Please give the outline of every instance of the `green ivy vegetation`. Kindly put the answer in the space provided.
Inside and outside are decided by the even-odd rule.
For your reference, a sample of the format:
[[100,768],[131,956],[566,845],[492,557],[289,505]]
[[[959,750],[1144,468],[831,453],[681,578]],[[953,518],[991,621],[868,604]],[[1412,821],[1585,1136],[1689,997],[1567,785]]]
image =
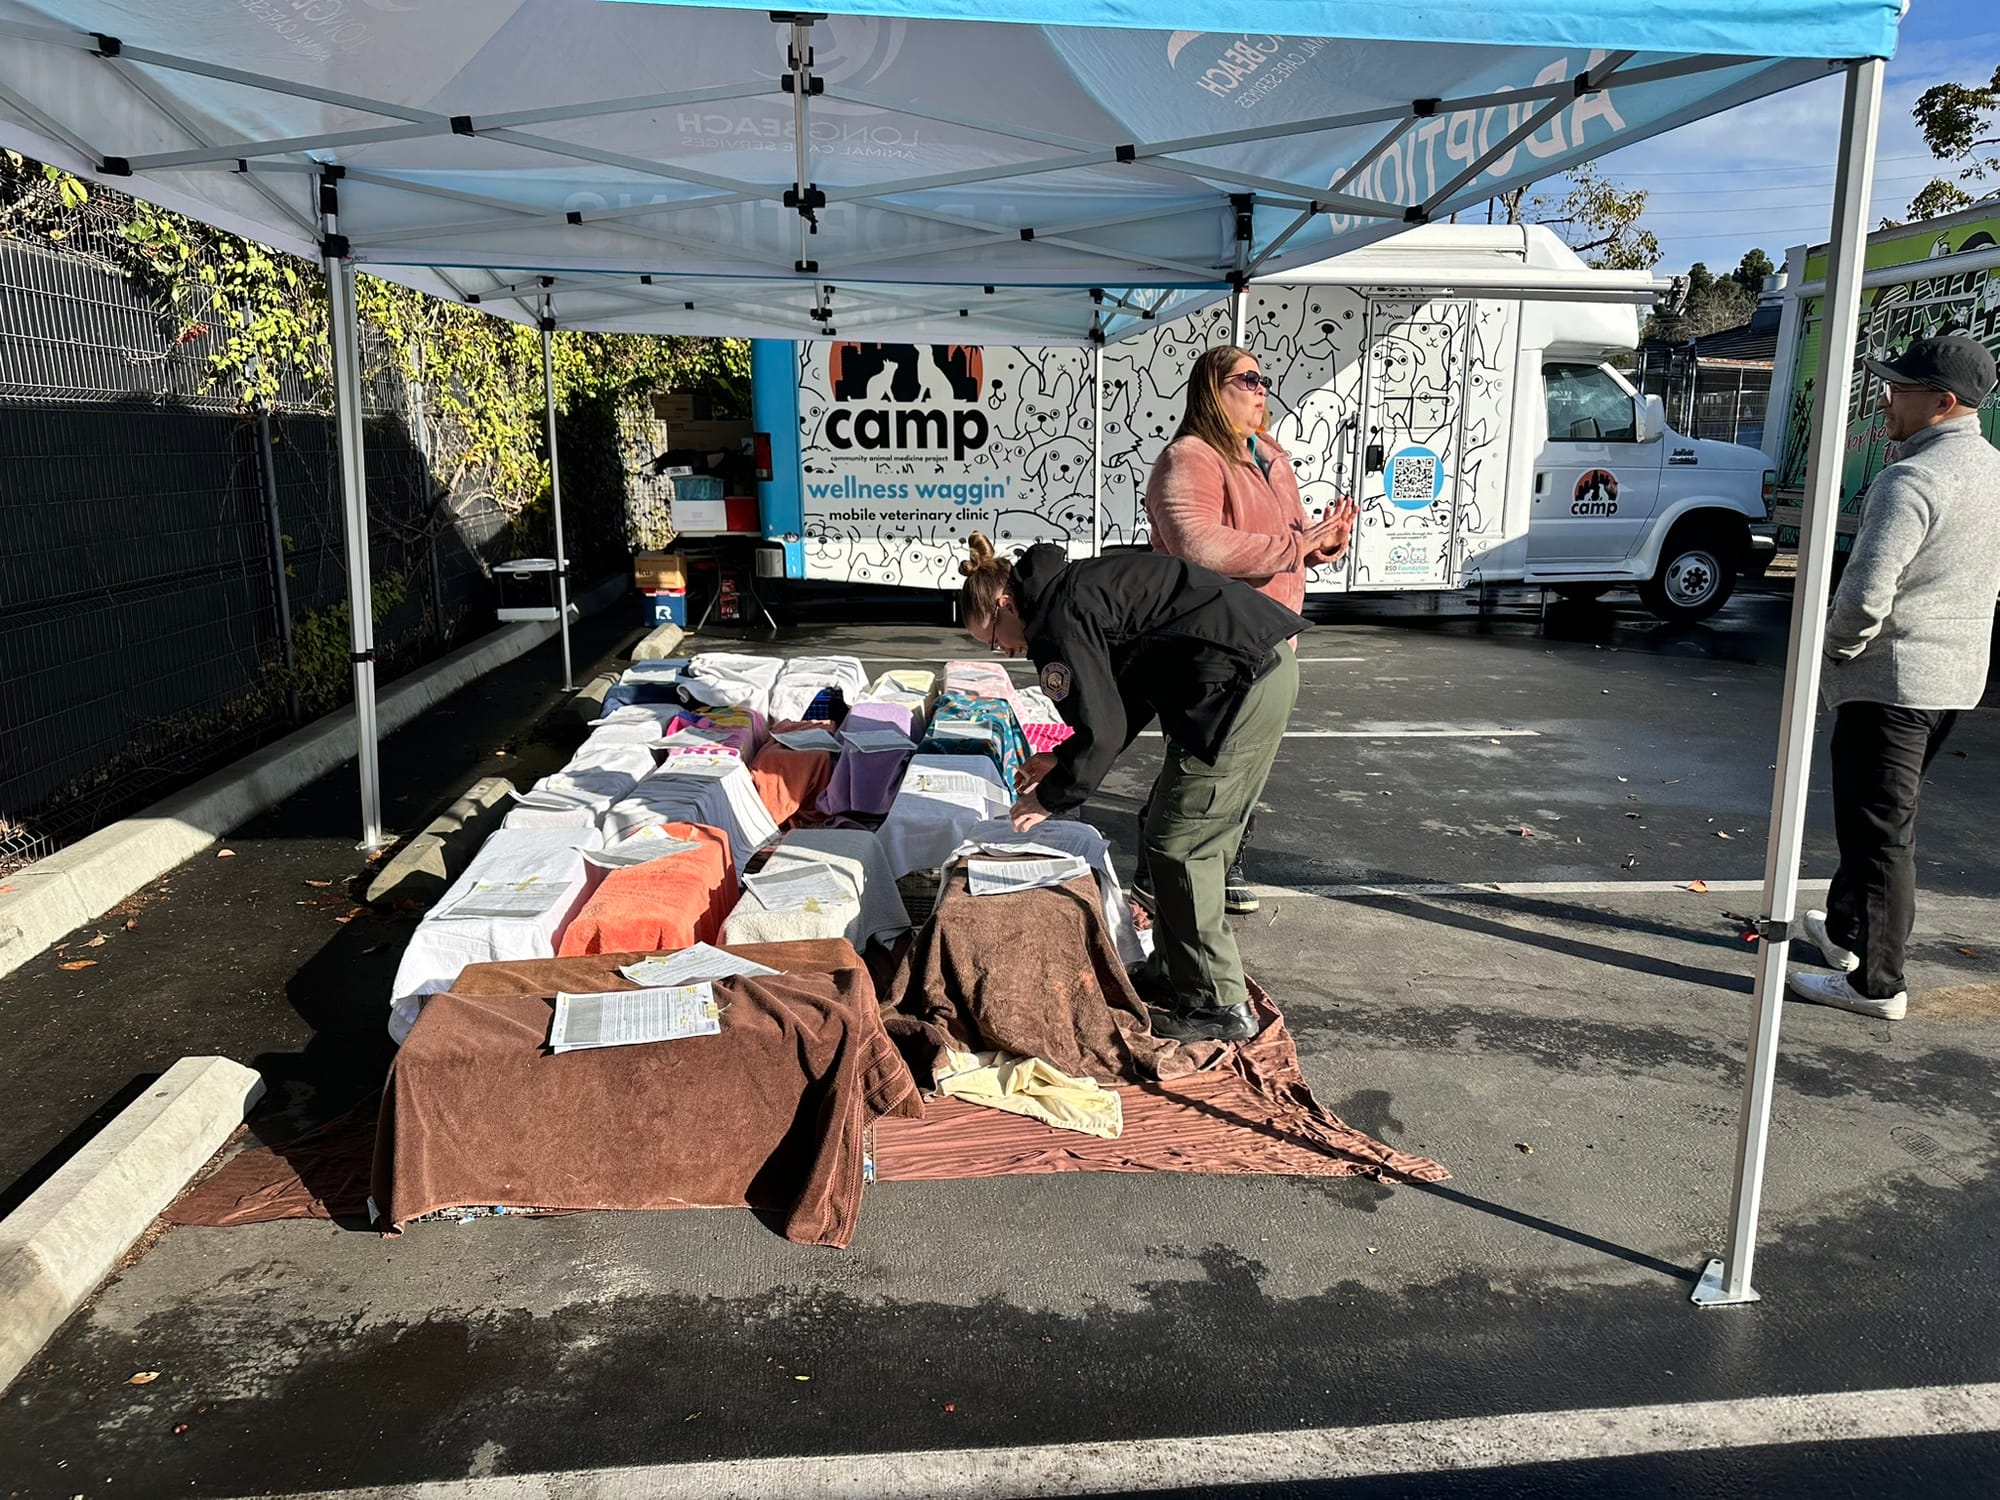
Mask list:
[[[332,390],[324,277],[321,267],[97,185],[11,151],[0,151],[0,236],[64,249],[117,273],[158,313],[163,348],[201,342],[208,355],[204,394],[230,397],[246,412],[282,402],[332,410]],[[430,461],[434,496],[449,496],[458,507],[488,500],[506,514],[521,554],[550,551],[549,484],[540,331],[362,273],[355,278],[370,379],[385,365],[422,387],[425,433],[416,435]],[[749,349],[746,341],[556,331],[552,343],[567,536],[579,568],[592,577],[617,566],[624,556],[625,477],[617,440],[619,411],[662,390],[705,393],[721,415],[749,415]],[[349,683],[346,604],[305,613],[293,622],[293,670],[274,671],[307,712],[322,712],[345,701]],[[375,583],[377,621],[406,596],[410,579],[400,576]],[[433,507],[434,527],[449,526],[448,507]]]

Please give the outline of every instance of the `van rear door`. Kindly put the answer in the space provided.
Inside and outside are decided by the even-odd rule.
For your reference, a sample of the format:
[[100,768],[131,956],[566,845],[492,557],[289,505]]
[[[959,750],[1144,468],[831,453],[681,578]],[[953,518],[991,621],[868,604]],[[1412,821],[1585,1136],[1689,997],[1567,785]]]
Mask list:
[[1355,487],[1360,513],[1351,553],[1351,588],[1357,590],[1449,587],[1456,582],[1459,561],[1455,538],[1464,437],[1468,339],[1474,305],[1467,300],[1371,300]]
[[1528,545],[1530,571],[1621,567],[1642,542],[1659,501],[1661,443],[1638,443],[1639,423],[1635,393],[1608,367],[1602,364],[1550,359],[1542,367],[1548,437],[1536,465]]

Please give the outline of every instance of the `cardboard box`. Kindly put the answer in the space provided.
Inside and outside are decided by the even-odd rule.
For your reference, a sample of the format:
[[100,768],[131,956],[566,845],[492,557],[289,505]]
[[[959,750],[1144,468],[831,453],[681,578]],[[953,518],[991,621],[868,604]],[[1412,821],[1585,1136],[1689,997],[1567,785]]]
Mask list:
[[678,554],[662,552],[639,553],[634,559],[634,585],[642,591],[684,590],[687,582],[684,561]]
[[653,395],[652,402],[655,419],[670,424],[708,420],[712,415],[711,404],[706,396],[688,392],[660,392]]
[[667,426],[667,445],[669,449],[690,449],[705,452],[738,452],[744,441],[753,437],[752,424],[746,420],[700,420],[668,421]]
[[717,500],[675,501],[672,516],[677,534],[692,536],[734,534],[761,535],[758,503],[754,496],[735,496]]

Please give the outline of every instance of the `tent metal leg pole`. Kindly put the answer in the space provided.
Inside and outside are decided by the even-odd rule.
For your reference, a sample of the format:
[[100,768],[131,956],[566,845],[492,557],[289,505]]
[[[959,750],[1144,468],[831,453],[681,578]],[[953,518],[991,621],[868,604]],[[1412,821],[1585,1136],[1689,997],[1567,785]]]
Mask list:
[[1091,354],[1093,404],[1092,431],[1093,544],[1092,557],[1102,556],[1104,543],[1103,466],[1102,428],[1104,416],[1103,391],[1103,348],[1101,343],[1093,343]]
[[553,543],[555,552],[559,631],[562,645],[563,687],[566,692],[574,689],[567,586],[567,558],[564,535],[557,439],[552,337],[555,321],[546,298],[540,326],[545,398],[546,439],[550,470]]
[[1238,286],[1232,290],[1230,298],[1231,316],[1231,343],[1240,348],[1246,335],[1247,292],[1244,287]]
[[1862,272],[1885,64],[1873,59],[1848,65],[1812,425],[1791,625],[1759,943],[1727,1253],[1709,1262],[1691,1298],[1698,1307],[1733,1305],[1759,1300],[1751,1281],[1771,1112],[1790,928],[1794,919],[1827,599],[1837,521]]
[[[372,571],[369,548],[364,435],[361,405],[359,330],[352,263],[331,252],[322,259],[329,297],[329,330],[333,370],[352,639],[351,649],[362,826],[361,850],[372,853],[383,847],[375,685]],[[330,235],[333,215],[325,215]]]

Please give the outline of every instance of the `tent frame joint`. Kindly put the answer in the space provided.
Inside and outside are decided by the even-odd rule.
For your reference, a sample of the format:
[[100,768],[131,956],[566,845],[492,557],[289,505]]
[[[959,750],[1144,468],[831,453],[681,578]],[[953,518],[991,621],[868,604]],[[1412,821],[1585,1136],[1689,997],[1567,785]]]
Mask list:
[[121,55],[123,48],[122,40],[118,37],[102,33],[90,33],[94,46],[94,55],[107,59],[115,58]]

